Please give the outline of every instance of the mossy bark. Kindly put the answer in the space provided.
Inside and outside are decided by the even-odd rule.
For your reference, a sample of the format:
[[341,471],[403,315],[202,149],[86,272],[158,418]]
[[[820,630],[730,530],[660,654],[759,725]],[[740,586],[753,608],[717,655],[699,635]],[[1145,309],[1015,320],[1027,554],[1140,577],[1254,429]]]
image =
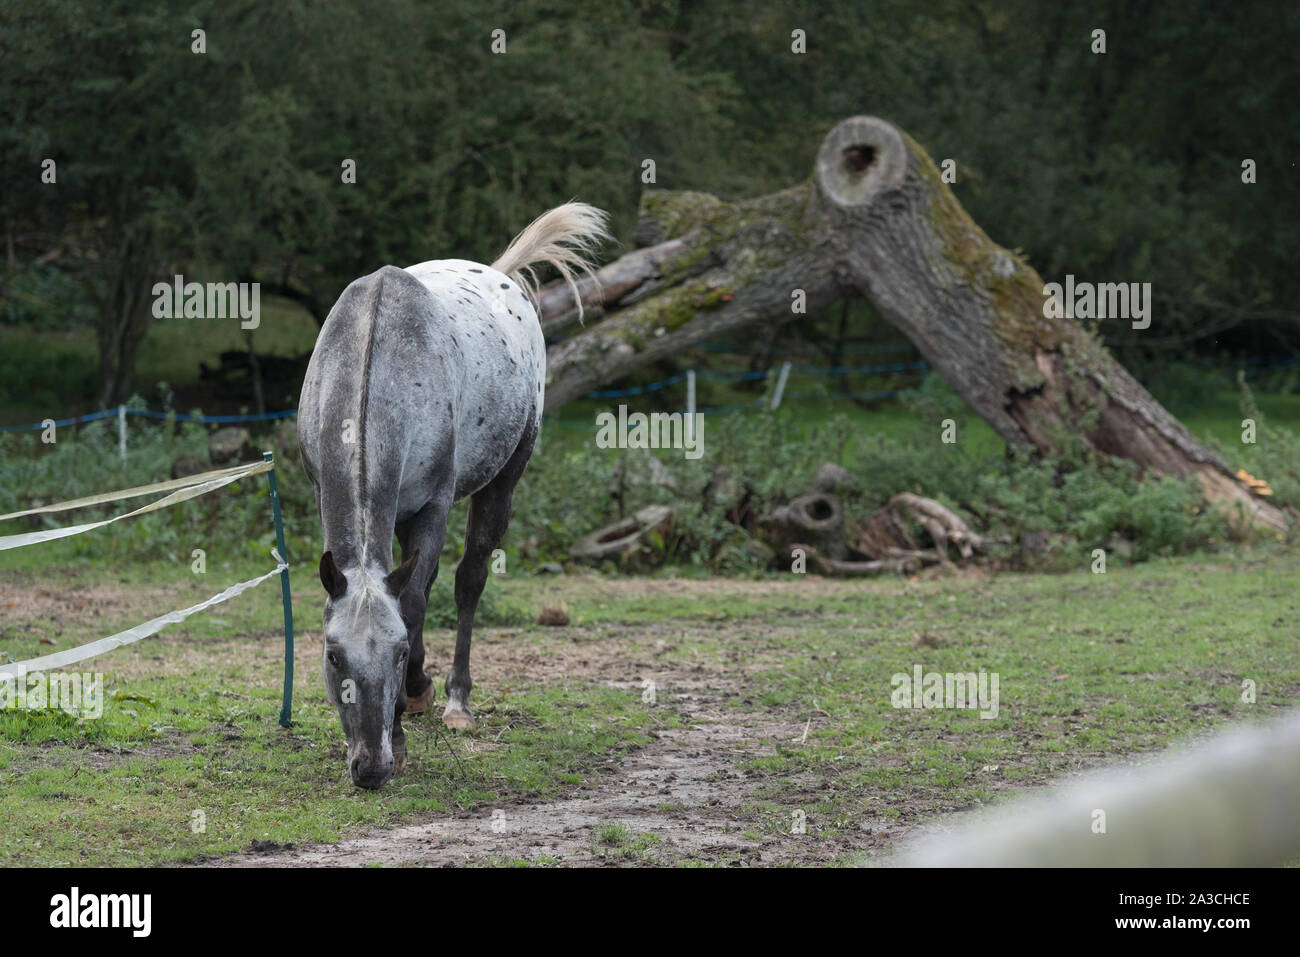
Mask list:
[[[636,238],[647,245],[599,271],[596,284],[582,283],[584,303],[599,301],[595,286],[604,290],[604,320],[587,324],[577,335],[549,347],[546,410],[552,411],[597,386],[691,346],[752,325],[792,318],[792,290],[806,289],[808,312],[827,306],[844,292],[823,265],[832,240],[809,215],[815,188],[808,182],[772,195],[730,204],[705,194],[650,191],[644,196]],[[543,295],[543,327],[549,336],[571,324],[574,313],[571,295],[557,291],[551,302]],[[628,276],[640,276],[641,282],[628,286]],[[637,257],[632,267],[622,261]]]
[[[822,142],[810,180],[774,194],[733,203],[695,192],[649,191],[644,197],[635,239],[643,247],[602,269],[584,292],[584,301],[594,301],[605,288],[605,318],[548,350],[547,411],[653,361],[671,356],[686,347],[755,325],[798,319],[792,307],[802,299],[810,313],[844,297],[865,297],[906,336],[977,413],[1011,444],[1051,455],[1063,434],[1077,434],[1094,450],[1133,461],[1148,473],[1197,479],[1207,499],[1225,506],[1239,523],[1285,532],[1286,517],[1235,477],[1231,469],[1197,441],[1074,319],[1044,316],[1044,282],[1026,262],[990,240],[959,204],[922,147],[893,125],[871,117],[855,117],[838,124]],[[543,308],[544,329],[574,311],[567,293]]]

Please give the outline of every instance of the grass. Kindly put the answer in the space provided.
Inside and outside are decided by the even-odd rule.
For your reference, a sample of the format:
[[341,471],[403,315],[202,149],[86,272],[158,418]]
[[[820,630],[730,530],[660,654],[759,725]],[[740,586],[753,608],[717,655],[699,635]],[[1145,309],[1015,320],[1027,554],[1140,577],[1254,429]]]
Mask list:
[[[530,664],[521,670],[477,670],[473,701],[480,723],[470,736],[445,737],[433,714],[406,721],[412,767],[379,793],[357,791],[346,778],[342,733],[320,687],[317,630],[322,600],[307,568],[295,572],[295,612],[299,628],[293,729],[277,727],[281,677],[279,599],[274,581],[152,638],[97,659],[109,692],[102,720],[77,721],[59,712],[0,711],[1,864],[141,864],[194,860],[250,847],[338,840],[357,830],[563,796],[589,786],[660,732],[698,722],[668,680],[653,707],[642,702],[639,686],[615,686],[564,666],[574,647],[684,673],[726,677],[735,687],[717,697],[729,720],[754,728],[780,720],[803,735],[756,732],[724,760],[747,784],[727,826],[748,841],[787,842],[796,810],[807,818],[800,846],[812,859],[835,863],[861,844],[862,836],[993,800],[1056,776],[1202,733],[1228,721],[1259,719],[1292,704],[1300,693],[1299,553],[1274,549],[1050,576],[837,582],[787,575],[760,582],[691,582],[512,576],[488,585],[520,608],[564,599],[574,623],[566,629],[480,627],[478,641],[516,649]],[[211,593],[262,568],[213,565],[202,582],[177,565],[161,563],[106,572],[85,568],[0,571],[0,650],[16,660],[81,643]],[[891,708],[891,676],[917,665],[936,672],[994,671],[1000,675],[1000,713],[988,721],[969,711]],[[717,855],[674,857],[660,835],[611,819],[591,831],[591,854],[613,863],[719,863]],[[78,618],[31,608],[18,618],[5,604],[44,587],[87,598],[92,607]],[[430,661],[445,667],[451,634],[433,630]],[[696,810],[669,794],[656,805],[666,815],[689,816]],[[1257,682],[1257,702],[1242,701],[1244,679]],[[121,605],[95,610],[104,595],[121,595]],[[548,861],[503,858],[487,862],[546,865]]]
[[[446,813],[522,795],[553,796],[592,774],[594,762],[646,741],[646,732],[663,720],[640,709],[638,698],[577,681],[517,689],[497,686],[475,697],[480,724],[471,743],[445,738],[432,714],[405,721],[414,771],[380,793],[358,792],[347,779],[337,716],[319,693],[319,641],[299,640],[293,729],[278,727],[281,625],[274,582],[167,632],[94,661],[107,672],[104,718],[80,721],[57,711],[0,711],[0,771],[8,822],[0,842],[0,861],[45,865],[87,863],[112,865],[187,860],[264,841],[274,844],[338,839],[355,827],[384,824],[419,813]],[[72,627],[51,618],[5,619],[0,646],[12,661],[50,652],[39,640],[53,634],[62,648],[218,591],[166,564],[110,576],[116,586],[144,590],[154,607]],[[322,602],[300,577],[295,613],[302,628],[320,620]],[[209,577],[251,577],[257,569],[209,569]],[[4,580],[25,589],[37,586],[29,574],[10,572]],[[59,569],[61,581],[87,582],[85,570]]]
[[620,822],[604,822],[598,826],[592,850],[596,856],[615,859],[650,860],[654,858],[654,850],[660,842],[660,836],[652,832],[637,834]]
[[597,828],[597,843],[612,848],[629,848],[640,845],[647,846],[658,842],[658,835],[648,834],[637,836],[627,827],[620,822],[604,822]]

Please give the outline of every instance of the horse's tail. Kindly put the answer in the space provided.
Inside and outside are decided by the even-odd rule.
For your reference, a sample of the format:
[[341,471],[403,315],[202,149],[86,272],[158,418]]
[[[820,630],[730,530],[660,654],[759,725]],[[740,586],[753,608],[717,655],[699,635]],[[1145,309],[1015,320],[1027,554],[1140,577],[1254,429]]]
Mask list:
[[608,213],[585,203],[569,202],[543,213],[516,236],[492,267],[517,282],[536,303],[537,299],[537,278],[531,267],[535,264],[548,263],[556,269],[572,291],[581,321],[583,308],[576,280],[580,274],[592,275],[594,254],[598,245],[610,237],[607,229]]

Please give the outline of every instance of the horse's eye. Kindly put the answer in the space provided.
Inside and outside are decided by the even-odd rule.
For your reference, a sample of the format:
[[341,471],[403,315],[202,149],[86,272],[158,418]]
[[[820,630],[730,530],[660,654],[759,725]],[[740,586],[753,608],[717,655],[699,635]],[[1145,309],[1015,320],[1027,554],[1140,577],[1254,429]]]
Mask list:
[[338,656],[335,653],[331,652],[327,654],[327,659],[331,666],[338,668],[340,664]]

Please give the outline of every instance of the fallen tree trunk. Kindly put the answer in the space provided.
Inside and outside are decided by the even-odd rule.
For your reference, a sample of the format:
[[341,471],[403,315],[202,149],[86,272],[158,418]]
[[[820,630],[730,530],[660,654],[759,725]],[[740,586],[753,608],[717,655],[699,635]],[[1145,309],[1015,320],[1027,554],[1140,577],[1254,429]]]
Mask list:
[[[832,128],[820,147],[811,179],[778,193],[730,204],[700,192],[650,191],[643,198],[636,250],[608,265],[581,286],[584,302],[604,302],[605,317],[549,348],[546,408],[549,413],[589,391],[690,346],[756,325],[786,322],[845,298],[865,297],[908,338],[966,402],[1010,444],[1052,455],[1066,434],[1078,435],[1095,451],[1124,458],[1151,474],[1197,479],[1207,500],[1227,506],[1237,522],[1284,533],[1288,520],[1196,440],[1076,320],[1044,316],[1044,282],[1021,258],[992,242],[961,208],[926,152],[902,131],[875,117],[853,117]],[[553,286],[542,294],[543,327],[552,337],[570,327],[575,306],[567,289]]]

